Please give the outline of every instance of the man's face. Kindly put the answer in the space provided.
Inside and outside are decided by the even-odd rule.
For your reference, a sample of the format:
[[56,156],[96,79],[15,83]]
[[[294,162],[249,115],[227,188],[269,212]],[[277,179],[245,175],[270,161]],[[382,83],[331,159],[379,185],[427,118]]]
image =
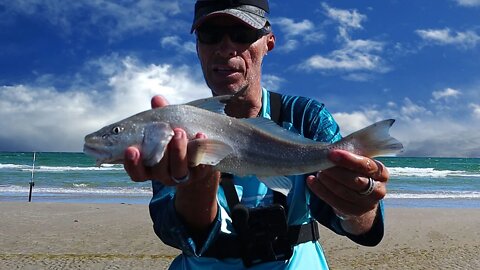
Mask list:
[[[268,43],[274,41],[271,37],[269,42],[269,36],[263,36],[252,43],[243,43],[232,41],[229,35],[223,35],[222,39],[218,42],[211,44],[207,44],[197,39],[197,50],[204,75],[207,84],[215,95],[233,94],[247,86],[260,87],[261,69],[262,59],[269,49],[269,45],[273,48],[273,44]],[[247,28],[240,22],[227,16],[219,16],[208,20],[200,26],[209,29],[217,29],[239,28],[247,30],[256,31]]]

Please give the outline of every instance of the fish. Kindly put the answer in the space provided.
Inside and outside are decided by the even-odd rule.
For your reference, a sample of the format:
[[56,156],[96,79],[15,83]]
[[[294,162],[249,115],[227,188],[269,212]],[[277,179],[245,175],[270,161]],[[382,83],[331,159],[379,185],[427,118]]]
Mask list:
[[[187,146],[189,166],[193,167],[201,164],[214,166],[215,170],[240,176],[255,176],[268,187],[287,195],[292,187],[291,180],[285,176],[306,174],[327,169],[335,165],[328,159],[328,152],[333,149],[342,149],[358,155],[370,157],[393,155],[404,149],[402,143],[390,136],[389,131],[395,120],[391,119],[382,120],[355,132],[332,144],[314,141],[281,127],[271,120],[263,117],[251,118],[236,118],[225,115],[225,106],[232,97],[228,95],[201,99],[184,104],[175,104],[144,111],[112,124],[106,126],[97,131],[85,136],[84,153],[95,158],[98,166],[104,163],[116,164],[124,163],[124,150],[130,146],[137,146],[141,153],[142,161],[145,166],[153,166],[162,159],[169,143],[174,135],[174,128],[182,128],[190,139]],[[194,138],[199,131],[206,135],[206,139]]]

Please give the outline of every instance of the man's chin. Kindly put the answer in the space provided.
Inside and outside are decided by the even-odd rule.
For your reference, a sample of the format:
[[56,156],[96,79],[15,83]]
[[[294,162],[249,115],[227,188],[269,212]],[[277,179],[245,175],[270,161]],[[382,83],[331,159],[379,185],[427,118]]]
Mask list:
[[244,92],[245,92],[248,87],[248,84],[244,84],[246,85],[239,86],[235,85],[231,85],[220,87],[210,88],[212,89],[212,93],[216,96],[225,95],[240,95]]

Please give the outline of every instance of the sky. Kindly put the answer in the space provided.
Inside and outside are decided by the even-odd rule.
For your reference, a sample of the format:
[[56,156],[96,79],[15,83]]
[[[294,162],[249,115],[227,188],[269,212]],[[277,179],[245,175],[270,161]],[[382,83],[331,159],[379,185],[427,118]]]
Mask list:
[[[404,144],[403,156],[460,157],[480,157],[480,0],[431,0],[409,1],[394,0],[370,1],[318,1],[314,0],[282,1],[270,1],[270,18],[276,38],[276,47],[264,58],[262,83],[267,89],[285,94],[307,96],[324,103],[340,125],[342,134],[346,135],[376,121],[391,118],[397,119],[390,133]],[[163,95],[172,103],[181,103],[211,95],[204,81],[196,54],[195,36],[190,34],[194,0],[121,0],[86,0],[70,1],[48,0],[0,0],[0,151],[82,151],[84,136],[105,125],[150,108],[150,100],[153,95]]]

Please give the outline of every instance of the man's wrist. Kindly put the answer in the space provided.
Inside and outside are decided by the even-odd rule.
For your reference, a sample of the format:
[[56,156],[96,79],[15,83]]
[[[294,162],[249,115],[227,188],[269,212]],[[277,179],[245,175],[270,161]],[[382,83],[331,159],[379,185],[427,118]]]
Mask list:
[[375,208],[362,215],[358,216],[350,215],[345,215],[339,212],[335,211],[336,215],[340,220],[340,224],[344,231],[350,234],[355,235],[361,235],[367,233],[372,227],[374,223],[377,214],[378,208],[378,203]]

